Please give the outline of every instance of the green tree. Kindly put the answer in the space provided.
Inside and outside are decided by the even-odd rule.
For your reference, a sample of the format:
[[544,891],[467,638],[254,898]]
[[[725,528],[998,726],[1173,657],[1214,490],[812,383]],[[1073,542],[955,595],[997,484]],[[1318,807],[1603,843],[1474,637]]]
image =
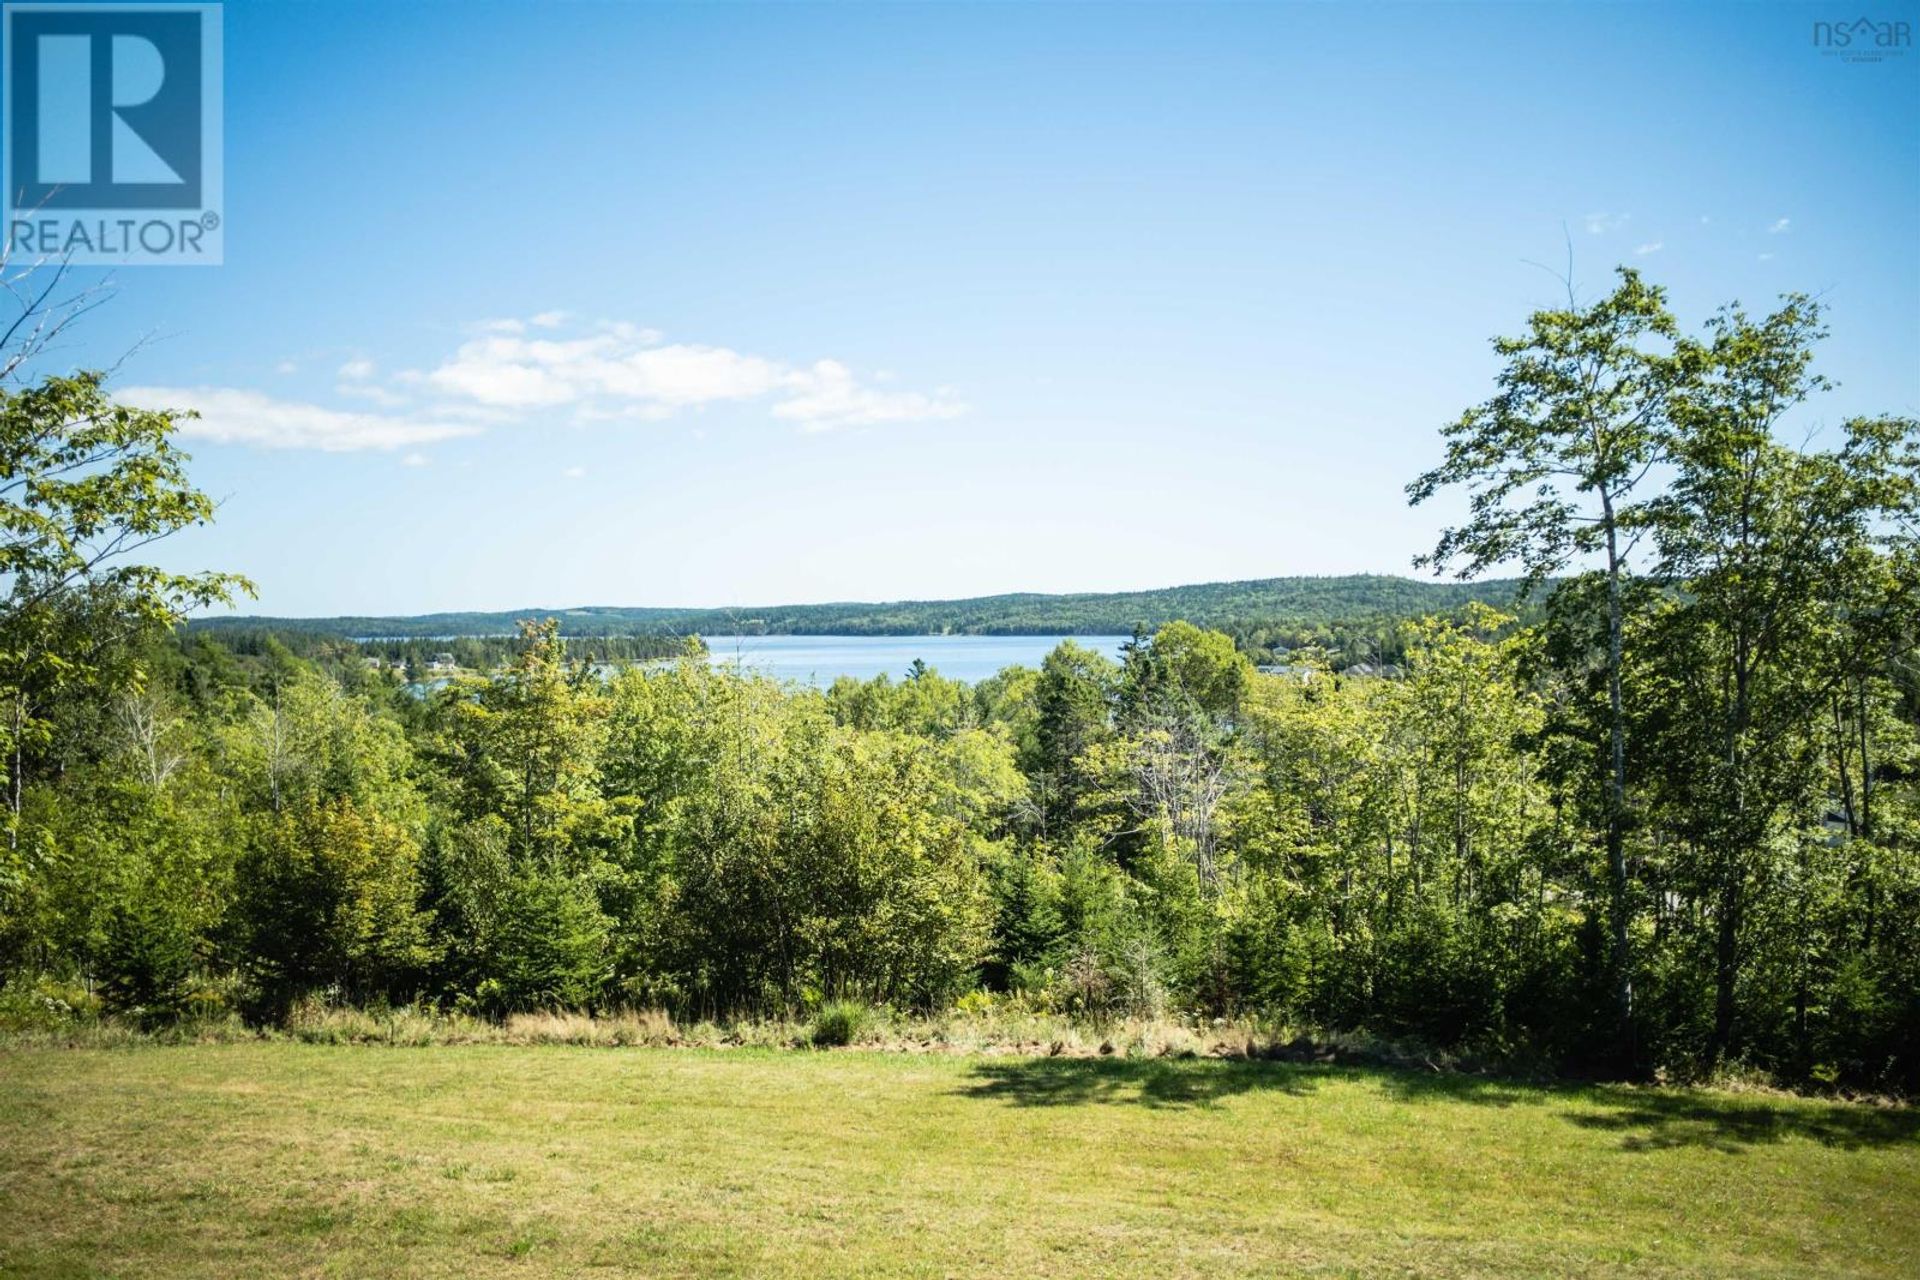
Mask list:
[[516,859],[580,870],[631,828],[631,806],[611,802],[601,789],[600,760],[605,744],[609,702],[590,671],[569,664],[556,621],[521,623],[522,648],[510,668],[496,675],[459,680],[442,693],[439,705],[445,729],[441,745],[441,762],[457,782],[464,817],[498,814],[508,822]]
[[428,920],[420,911],[419,848],[403,826],[342,796],[323,802],[308,799],[271,817],[239,867],[237,912],[242,964],[251,972],[266,1012],[282,1015],[297,996],[329,988],[352,1000],[393,996],[421,975],[430,961]]
[[759,683],[744,681],[748,694],[705,722],[700,756],[713,765],[672,808],[674,950],[682,999],[704,1009],[792,1008],[816,998],[842,995],[928,1006],[948,998],[969,980],[987,951],[990,923],[977,836],[966,820],[990,806],[1002,778],[983,742],[935,744],[899,733],[854,733],[834,726],[819,698],[767,701],[750,696]]
[[1094,784],[1080,762],[1085,752],[1110,732],[1112,700],[1118,675],[1117,666],[1099,654],[1067,639],[1046,656],[1033,691],[1033,726],[1025,768],[1034,786],[1034,809],[1042,834],[1070,824],[1082,795]]
[[1580,304],[1569,281],[1567,306],[1533,313],[1525,337],[1495,339],[1494,349],[1504,362],[1494,396],[1447,427],[1445,461],[1407,486],[1410,500],[1418,505],[1450,485],[1468,488],[1469,521],[1443,532],[1433,553],[1420,561],[1469,578],[1517,562],[1534,585],[1597,556],[1603,606],[1599,662],[1607,700],[1598,770],[1610,899],[1611,968],[1616,1017],[1631,1046],[1633,980],[1630,942],[1632,903],[1626,848],[1628,825],[1628,743],[1623,680],[1632,552],[1646,525],[1645,481],[1666,455],[1674,408],[1698,377],[1698,358],[1667,308],[1664,292],[1623,267],[1613,292],[1593,303]]
[[65,690],[99,688],[116,674],[129,683],[133,671],[114,672],[107,657],[176,620],[189,608],[223,602],[252,587],[239,576],[215,573],[175,574],[132,560],[138,552],[179,530],[211,520],[214,503],[188,483],[185,455],[174,446],[175,414],[121,406],[108,397],[99,373],[83,373],[20,389],[0,387],[0,693],[8,704],[0,723],[0,743],[9,761],[9,847],[18,849],[18,818],[33,756],[48,745],[44,707]]
[[1173,621],[1160,628],[1144,646],[1136,641],[1127,666],[1123,701],[1130,709],[1152,711],[1195,711],[1219,721],[1229,721],[1237,714],[1253,670],[1250,660],[1237,650],[1231,637],[1221,632],[1204,630],[1186,621]]
[[610,927],[594,887],[586,877],[528,869],[510,877],[505,884],[498,929],[475,993],[482,1007],[494,1012],[591,1008],[609,975]]
[[1819,308],[1803,297],[1789,297],[1778,311],[1757,320],[1734,308],[1720,314],[1709,330],[1708,373],[1684,404],[1671,452],[1675,475],[1654,511],[1662,574],[1682,588],[1653,637],[1668,665],[1661,774],[1678,828],[1706,855],[1705,878],[1715,920],[1713,1025],[1707,1055],[1718,1062],[1733,1046],[1748,907],[1778,823],[1825,800],[1818,755],[1832,699],[1850,682],[1867,676],[1920,610],[1920,601],[1897,567],[1909,562],[1920,508],[1920,426],[1907,419],[1860,419],[1846,423],[1838,450],[1801,452],[1773,438],[1781,417],[1825,384],[1810,368],[1820,329]]

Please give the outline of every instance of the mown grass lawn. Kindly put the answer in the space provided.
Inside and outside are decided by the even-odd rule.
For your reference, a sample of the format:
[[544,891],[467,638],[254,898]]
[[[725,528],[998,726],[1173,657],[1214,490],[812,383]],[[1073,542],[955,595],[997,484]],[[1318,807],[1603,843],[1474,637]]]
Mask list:
[[1135,1062],[782,1052],[481,1047],[398,1049],[265,1044],[108,1050],[0,1049],[0,1276],[462,1276],[604,1273],[671,1276],[1586,1275],[1913,1276],[1920,1267],[1920,1119],[1916,1113],[1705,1093],[1517,1086],[1471,1078],[1206,1060]]

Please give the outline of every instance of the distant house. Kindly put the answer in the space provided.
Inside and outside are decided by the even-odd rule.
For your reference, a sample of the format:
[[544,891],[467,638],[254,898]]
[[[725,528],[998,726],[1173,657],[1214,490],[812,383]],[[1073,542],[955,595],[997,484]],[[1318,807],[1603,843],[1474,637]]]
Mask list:
[[1308,683],[1314,676],[1317,670],[1310,665],[1288,664],[1268,664],[1259,666],[1256,669],[1259,674],[1279,677],[1294,680],[1300,683]]
[[457,665],[454,656],[449,652],[443,652],[435,655],[429,662],[426,669],[430,672],[440,673],[451,672],[457,670]]

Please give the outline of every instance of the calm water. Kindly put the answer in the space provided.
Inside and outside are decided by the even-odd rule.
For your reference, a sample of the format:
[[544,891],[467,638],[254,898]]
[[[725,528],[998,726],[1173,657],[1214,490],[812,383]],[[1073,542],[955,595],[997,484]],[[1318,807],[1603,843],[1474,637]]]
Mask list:
[[[1037,668],[1045,656],[1066,637],[1053,636],[706,636],[712,663],[738,662],[779,679],[825,685],[844,673],[865,680],[884,672],[898,681],[917,657],[946,677],[974,683],[1014,664]],[[1075,636],[1075,643],[1115,658],[1126,636]]]

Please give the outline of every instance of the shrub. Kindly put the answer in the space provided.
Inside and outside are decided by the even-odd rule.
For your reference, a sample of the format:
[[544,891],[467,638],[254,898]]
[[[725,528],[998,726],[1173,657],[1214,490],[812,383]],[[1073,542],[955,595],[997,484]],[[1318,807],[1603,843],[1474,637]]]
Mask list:
[[869,1006],[853,1001],[836,1000],[824,1004],[813,1018],[810,1035],[811,1043],[817,1047],[834,1047],[852,1044],[865,1033],[872,1021],[873,1010]]
[[580,1010],[593,1005],[605,976],[610,923],[601,912],[591,885],[585,879],[528,871],[508,883],[499,931],[486,975],[476,993],[482,1006],[498,1014],[554,1009]]
[[102,992],[110,1009],[150,1021],[163,1021],[179,1016],[187,1002],[196,940],[191,923],[162,896],[154,894],[115,904],[108,917],[98,961]]
[[43,1031],[61,1031],[98,1022],[101,1012],[101,1001],[80,986],[61,982],[47,976],[30,977],[21,974],[0,988],[0,1032]]
[[343,797],[279,815],[265,826],[244,860],[237,905],[239,931],[259,992],[258,1015],[276,1021],[304,994],[333,987],[359,997],[388,995],[429,961],[425,918],[414,906],[419,893],[418,848],[401,824]]

